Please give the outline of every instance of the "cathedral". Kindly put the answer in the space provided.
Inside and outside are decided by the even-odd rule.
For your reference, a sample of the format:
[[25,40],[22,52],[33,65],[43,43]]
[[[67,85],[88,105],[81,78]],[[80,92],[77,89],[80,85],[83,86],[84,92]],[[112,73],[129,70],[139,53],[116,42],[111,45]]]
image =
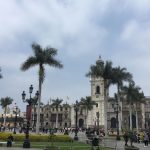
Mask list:
[[[56,112],[55,108],[54,108],[49,105],[47,105],[43,106],[41,113],[43,114],[43,125],[46,125],[53,128],[55,127],[60,128],[68,127],[69,128],[75,128],[76,126],[76,119],[77,119],[77,125],[80,128],[101,128],[109,130],[114,129],[112,130],[116,130],[117,126],[117,116],[116,105],[118,108],[118,124],[120,132],[122,130],[129,129],[130,124],[129,113],[129,106],[127,102],[128,101],[122,100],[124,101],[118,101],[118,103],[115,102],[113,97],[109,97],[109,93],[107,93],[108,97],[108,99],[106,103],[105,104],[104,89],[104,79],[99,77],[100,78],[91,77],[90,79],[91,95],[90,93],[91,99],[97,104],[93,105],[93,110],[88,111],[88,115],[85,110],[82,106],[78,105],[78,107],[77,114],[76,111],[76,104],[69,105],[65,105],[68,107],[66,109],[62,104],[60,107]],[[142,129],[149,129],[150,127],[150,97],[145,97],[145,103],[138,103],[136,106],[136,112],[134,104],[131,109],[132,109],[132,125],[133,129],[137,128]],[[104,63],[102,59],[100,58],[95,62],[98,63]],[[56,117],[58,113],[58,123],[56,123]],[[77,117],[78,118],[76,118],[76,113]]]
[[[94,128],[97,127],[104,129],[106,126],[107,130],[114,129],[114,131],[117,127],[117,121],[116,117],[117,115],[116,108],[116,104],[113,98],[109,97],[109,93],[107,94],[108,96],[108,100],[105,104],[104,93],[104,80],[103,78],[99,78],[91,77],[90,81],[91,89],[91,99],[96,102],[96,105],[93,105],[93,110],[89,111],[88,116],[85,115],[86,111],[79,107],[78,115],[78,119],[77,123],[79,128],[86,127]],[[138,127],[140,129],[149,128],[150,126],[150,118],[149,120],[150,114],[150,99],[149,97],[145,97],[145,103],[138,103],[136,107],[137,112],[136,110],[135,112],[135,107],[133,104],[132,109],[132,127],[133,129]],[[128,101],[119,101],[117,105],[118,113],[118,118],[119,130],[129,129],[130,122],[129,115],[129,106],[127,102]],[[75,113],[74,108],[72,105],[71,114],[71,126],[74,127],[75,125]],[[104,63],[102,59],[100,58],[95,62]],[[106,113],[105,114],[105,109],[106,109]],[[138,116],[138,118],[135,117]],[[107,116],[104,115],[106,114]],[[107,122],[104,121],[106,120]],[[106,108],[105,107],[106,104]]]

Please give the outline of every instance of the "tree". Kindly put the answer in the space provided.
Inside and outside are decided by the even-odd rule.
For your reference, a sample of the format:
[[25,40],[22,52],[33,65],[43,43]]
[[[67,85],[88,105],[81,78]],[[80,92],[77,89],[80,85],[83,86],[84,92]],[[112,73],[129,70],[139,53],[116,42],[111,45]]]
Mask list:
[[6,120],[7,106],[11,104],[12,104],[13,100],[13,99],[9,97],[4,97],[6,98],[1,98],[0,100],[0,104],[4,110],[4,128],[6,125]]
[[139,129],[138,126],[138,109],[137,108],[138,104],[143,103],[145,103],[144,99],[143,101],[144,97],[145,97],[143,92],[140,92],[141,88],[137,89],[136,88],[135,95],[134,103],[135,107],[136,119],[136,125],[137,133]]
[[2,78],[1,69],[0,67],[0,80]]
[[56,108],[56,128],[58,128],[58,109],[63,100],[62,99],[58,99],[58,97],[56,100],[52,100],[52,102],[51,106]]
[[88,77],[99,78],[103,78],[104,82],[104,112],[105,122],[104,126],[105,130],[105,135],[107,135],[107,110],[108,94],[109,87],[112,83],[112,78],[113,80],[112,75],[113,75],[112,68],[113,70],[112,66],[112,62],[110,61],[106,61],[105,65],[103,61],[99,59],[96,63],[96,65],[91,65],[90,70],[86,75]]
[[91,96],[86,96],[86,98],[81,98],[80,105],[84,107],[82,108],[84,108],[86,112],[86,117],[85,115],[86,120],[85,118],[86,125],[86,128],[88,128],[87,120],[88,112],[93,109],[93,105],[96,105],[96,102],[94,101],[92,101]]
[[113,75],[111,76],[113,76],[112,81],[113,84],[117,84],[117,88],[118,94],[123,86],[123,82],[132,82],[132,74],[126,71],[128,70],[126,68],[122,68],[119,66],[114,68],[113,67],[112,73],[113,71]]
[[[141,93],[140,92],[141,88],[139,86],[135,86],[135,83],[133,82],[128,85],[130,86],[124,86],[122,89],[126,97],[127,102],[129,105],[129,109],[130,123],[130,129],[131,131],[133,127],[132,126],[132,107],[136,102],[136,105],[138,101],[139,103],[140,99],[141,101],[144,95]],[[136,122],[138,122],[137,119]],[[137,115],[136,117],[138,117]]]
[[[112,69],[113,74],[112,77],[112,83],[117,85],[117,93],[118,101],[121,105],[120,98],[120,93],[121,89],[123,86],[123,82],[132,82],[132,74],[126,71],[128,70],[126,68],[122,68],[119,66]],[[119,121],[119,127],[121,130],[121,121]],[[122,121],[122,112],[120,113],[121,117],[120,117]],[[121,107],[122,109],[122,104]]]
[[51,67],[59,68],[59,69],[63,67],[63,66],[60,61],[56,60],[55,57],[57,54],[57,49],[50,47],[43,48],[38,44],[34,43],[32,44],[32,48],[34,55],[35,56],[32,56],[28,57],[26,61],[21,65],[21,70],[24,71],[28,70],[28,69],[37,65],[39,66],[38,74],[39,88],[39,95],[37,111],[37,120],[36,129],[36,133],[39,134],[39,130],[40,114],[40,107],[41,99],[42,85],[45,78],[45,69],[44,65],[47,65]]

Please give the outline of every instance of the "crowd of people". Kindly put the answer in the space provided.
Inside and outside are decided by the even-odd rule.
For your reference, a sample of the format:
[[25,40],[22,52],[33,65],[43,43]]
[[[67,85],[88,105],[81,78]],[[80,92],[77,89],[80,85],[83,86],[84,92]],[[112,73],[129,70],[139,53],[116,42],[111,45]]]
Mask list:
[[131,147],[133,142],[139,143],[143,142],[141,143],[144,143],[144,147],[147,147],[150,142],[150,132],[143,132],[139,133],[135,132],[126,132],[128,131],[124,132],[124,134],[123,138],[124,136],[125,146],[128,146],[128,141],[130,141],[130,142]]

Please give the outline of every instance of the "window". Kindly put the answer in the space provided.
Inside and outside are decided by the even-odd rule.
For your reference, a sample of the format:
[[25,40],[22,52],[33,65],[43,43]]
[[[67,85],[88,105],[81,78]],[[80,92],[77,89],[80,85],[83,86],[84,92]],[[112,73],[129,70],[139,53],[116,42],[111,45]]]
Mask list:
[[58,114],[58,122],[62,122],[62,114]]
[[65,119],[69,118],[68,117],[68,114],[65,114]]
[[51,122],[56,122],[56,114],[51,114]]
[[100,94],[100,86],[96,86],[96,94]]
[[96,107],[98,107],[98,103],[96,103]]

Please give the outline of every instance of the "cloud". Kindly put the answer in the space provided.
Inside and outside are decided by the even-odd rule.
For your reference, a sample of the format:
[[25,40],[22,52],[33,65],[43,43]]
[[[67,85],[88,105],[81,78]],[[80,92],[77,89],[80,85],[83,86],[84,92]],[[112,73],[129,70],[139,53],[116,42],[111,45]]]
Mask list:
[[0,2],[0,64],[4,78],[0,82],[0,87],[1,89],[0,96],[12,96],[16,101],[20,103],[20,93],[24,90],[28,91],[28,87],[33,84],[35,88],[38,87],[38,78],[37,74],[38,68],[33,68],[25,72],[20,72],[20,65],[32,54],[31,43],[35,41],[44,47],[49,45],[58,49],[58,59],[60,59],[64,65],[64,70],[59,70],[46,67],[46,78],[43,87],[43,101],[47,101],[51,97],[71,97],[70,102],[90,94],[90,84],[85,76],[85,74],[98,57],[100,54],[104,60],[112,60],[115,66],[120,65],[121,67],[125,67],[133,74],[137,84],[140,84],[148,96],[150,86],[149,88],[148,82],[150,73],[147,68],[149,67],[150,63],[149,59],[150,55],[149,48],[150,30],[149,26],[150,22],[150,0],[128,0],[124,1],[116,0],[112,1],[108,0],[98,0],[94,1],[90,0],[49,0],[45,1],[39,0],[24,0],[20,1],[16,0]]
[[150,26],[150,21],[148,22],[137,22],[136,20],[132,20],[128,22],[127,22],[121,35],[121,39],[133,48],[137,50],[138,51],[139,49],[140,53],[142,50],[142,53],[149,52],[149,50],[150,46],[148,40],[149,42],[150,36],[150,29],[149,24]]

